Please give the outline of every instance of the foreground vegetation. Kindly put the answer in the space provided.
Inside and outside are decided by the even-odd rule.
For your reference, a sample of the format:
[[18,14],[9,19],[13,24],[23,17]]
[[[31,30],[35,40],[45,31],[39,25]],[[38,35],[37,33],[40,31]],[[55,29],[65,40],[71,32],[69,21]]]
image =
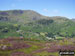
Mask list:
[[59,55],[59,51],[61,50],[65,50],[70,51],[68,50],[75,51],[75,38],[70,38],[72,39],[67,38],[62,40],[57,41],[59,40],[50,41],[46,41],[34,40],[33,42],[33,39],[28,39],[28,40],[24,38],[14,37],[16,38],[9,37],[11,38],[1,39],[0,42],[0,56],[28,56],[26,55],[31,56],[41,56],[39,55],[44,56],[58,56]]

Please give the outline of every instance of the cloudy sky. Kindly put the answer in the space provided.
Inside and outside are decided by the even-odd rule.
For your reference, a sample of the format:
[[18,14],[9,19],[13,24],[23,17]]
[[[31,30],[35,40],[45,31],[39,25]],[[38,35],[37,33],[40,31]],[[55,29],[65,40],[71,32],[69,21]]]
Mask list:
[[33,10],[38,12],[43,15],[48,16],[64,16],[70,18],[75,18],[75,0],[0,0],[0,10],[12,10],[16,9],[27,10]]

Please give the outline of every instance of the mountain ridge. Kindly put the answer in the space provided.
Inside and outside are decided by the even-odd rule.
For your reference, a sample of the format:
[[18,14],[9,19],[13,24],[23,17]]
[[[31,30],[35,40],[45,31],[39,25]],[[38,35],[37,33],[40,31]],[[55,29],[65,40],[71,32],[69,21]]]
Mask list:
[[[20,22],[22,23],[23,22],[28,22],[37,20],[42,19],[48,19],[59,20],[63,19],[64,20],[69,19],[70,20],[69,18],[60,16],[56,16],[50,17],[42,15],[35,11],[31,10],[9,10],[5,11],[0,11],[0,17],[4,17],[9,19],[7,20]],[[64,19],[64,18],[65,18],[66,19]],[[6,19],[5,18],[5,20],[6,20]]]

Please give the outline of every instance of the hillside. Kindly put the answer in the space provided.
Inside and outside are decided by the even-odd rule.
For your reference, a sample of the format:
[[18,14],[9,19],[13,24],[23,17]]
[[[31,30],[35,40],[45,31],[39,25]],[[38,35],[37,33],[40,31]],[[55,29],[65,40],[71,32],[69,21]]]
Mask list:
[[[56,39],[63,39],[65,36],[66,38],[69,37],[67,38],[75,37],[75,22],[65,17],[58,16],[50,17],[44,16],[32,10],[11,10],[7,11],[0,11],[0,38],[15,37],[21,37],[22,36],[23,37],[37,39],[44,40],[48,40],[49,38]],[[60,38],[57,38],[58,37]]]
[[8,21],[19,22],[24,23],[34,20],[41,19],[43,16],[36,12],[32,10],[11,10],[7,11],[0,11],[0,20],[3,21]]
[[71,20],[75,22],[75,18],[74,18]]

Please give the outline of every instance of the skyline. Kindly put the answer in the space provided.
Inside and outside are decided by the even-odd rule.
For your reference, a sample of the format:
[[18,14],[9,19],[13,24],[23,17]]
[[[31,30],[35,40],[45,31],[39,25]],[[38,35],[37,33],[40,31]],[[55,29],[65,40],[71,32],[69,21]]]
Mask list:
[[0,0],[0,10],[16,10],[14,9],[19,10],[33,10],[43,15],[48,16],[62,16],[72,19],[70,18],[75,18],[75,6],[74,8],[75,4],[75,0]]

